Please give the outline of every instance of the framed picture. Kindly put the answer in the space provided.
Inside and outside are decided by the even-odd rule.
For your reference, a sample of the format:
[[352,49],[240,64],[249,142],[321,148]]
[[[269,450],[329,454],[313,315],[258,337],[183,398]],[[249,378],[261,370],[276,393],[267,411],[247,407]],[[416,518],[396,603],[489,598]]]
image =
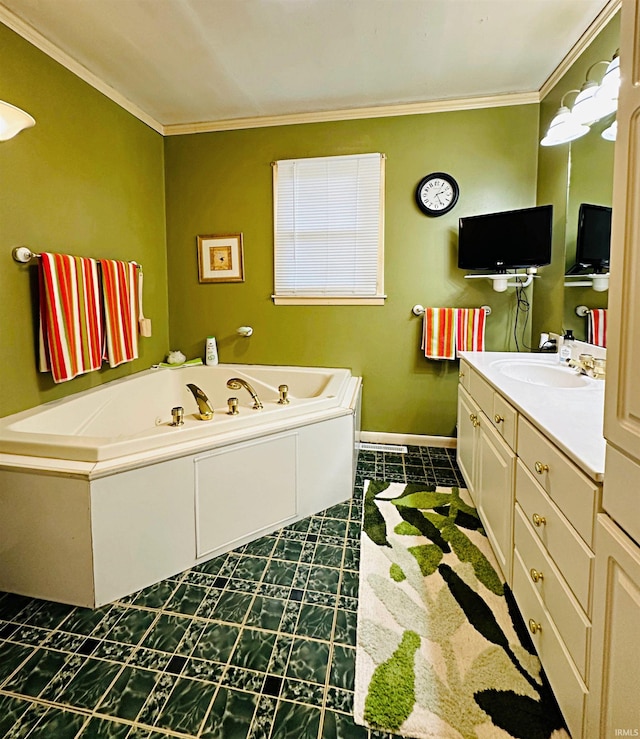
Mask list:
[[243,251],[242,234],[225,234],[221,235],[197,235],[199,282],[204,283],[229,282],[244,282]]

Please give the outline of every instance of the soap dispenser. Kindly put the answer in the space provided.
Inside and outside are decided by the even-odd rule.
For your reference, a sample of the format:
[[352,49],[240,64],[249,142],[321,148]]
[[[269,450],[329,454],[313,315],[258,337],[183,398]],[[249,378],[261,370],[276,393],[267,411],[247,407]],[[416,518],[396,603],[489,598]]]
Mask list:
[[567,329],[564,334],[562,344],[559,351],[559,362],[568,362],[572,357],[572,351],[573,343],[575,339],[573,335],[573,331],[571,329]]

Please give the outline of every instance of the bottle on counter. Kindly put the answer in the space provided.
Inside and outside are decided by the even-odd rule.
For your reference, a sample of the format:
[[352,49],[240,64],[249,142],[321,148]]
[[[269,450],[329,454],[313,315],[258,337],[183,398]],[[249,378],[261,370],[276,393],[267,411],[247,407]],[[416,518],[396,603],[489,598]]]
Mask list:
[[564,363],[569,361],[572,357],[572,353],[573,343],[575,339],[572,329],[567,329],[563,337],[562,343],[559,350],[559,361]]
[[218,353],[216,341],[215,337],[211,336],[206,338],[205,355],[205,364],[209,366],[216,365],[219,363]]

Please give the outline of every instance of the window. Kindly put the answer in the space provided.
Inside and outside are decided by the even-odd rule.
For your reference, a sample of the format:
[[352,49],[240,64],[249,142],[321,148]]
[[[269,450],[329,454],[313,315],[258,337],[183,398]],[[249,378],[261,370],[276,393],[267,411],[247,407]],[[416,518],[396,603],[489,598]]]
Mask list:
[[274,204],[275,286],[273,298],[276,304],[383,304],[384,156],[378,153],[278,161],[274,165]]

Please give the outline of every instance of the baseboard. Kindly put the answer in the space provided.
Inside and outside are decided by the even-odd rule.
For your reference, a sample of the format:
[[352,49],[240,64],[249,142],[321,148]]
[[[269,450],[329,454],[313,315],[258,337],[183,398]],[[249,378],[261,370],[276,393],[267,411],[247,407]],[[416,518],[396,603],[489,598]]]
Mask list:
[[446,448],[456,448],[457,444],[457,440],[453,437],[433,436],[413,434],[406,434],[385,432],[365,431],[360,432],[360,441],[374,443],[384,443],[400,445],[428,446]]

